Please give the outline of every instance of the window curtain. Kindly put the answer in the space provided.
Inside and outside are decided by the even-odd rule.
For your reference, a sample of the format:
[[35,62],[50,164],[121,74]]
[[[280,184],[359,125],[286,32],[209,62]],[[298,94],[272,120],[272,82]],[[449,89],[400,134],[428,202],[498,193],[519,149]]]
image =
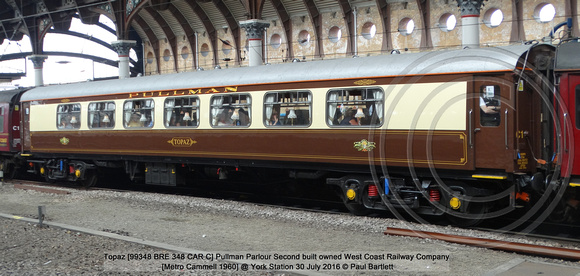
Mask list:
[[266,117],[265,119],[267,125],[272,115],[273,109],[273,104],[276,98],[276,94],[275,93],[271,93],[266,96],[265,112]]
[[374,93],[376,112],[376,114],[379,120],[379,124],[382,122],[383,118],[383,91],[375,91]]
[[151,117],[151,120],[153,123],[154,119],[154,101],[152,100],[149,100],[145,101],[145,106],[148,108],[143,112],[148,112]]
[[[166,126],[168,126],[170,124],[172,116],[171,117],[175,103],[175,99],[168,99],[165,104],[166,116]],[[175,115],[178,116],[178,114]]]
[[212,99],[211,109],[212,119],[212,125],[217,125],[218,116],[222,107],[223,102],[224,100],[222,96],[217,96]]
[[194,118],[194,110],[195,112],[195,123],[198,124],[199,124],[199,117],[200,115],[198,111],[199,107],[199,99],[197,98],[195,98],[193,105],[194,103],[194,105],[191,110],[192,115],[191,113],[192,118]]
[[331,92],[329,93],[328,104],[328,123],[329,125],[333,125],[334,123],[335,114],[337,109],[337,102],[336,102],[338,98],[338,92]]
[[96,103],[95,105],[94,103],[89,105],[89,126],[92,127],[93,127],[94,120],[98,118],[96,118],[97,114],[96,109]]
[[247,119],[245,123],[243,124],[246,126],[250,124],[251,120],[251,97],[249,96],[242,96],[244,97],[246,101],[246,105],[243,109],[246,111],[244,115],[247,116]]
[[132,114],[133,105],[133,101],[127,101],[129,102],[125,102],[124,107],[124,117],[125,125],[128,125],[129,122]]
[[311,123],[312,121],[312,94],[310,93],[307,94],[308,102],[308,116],[309,122],[307,123]]
[[115,121],[115,114],[116,106],[114,102],[108,102],[107,105],[106,110],[107,110],[106,114],[108,114],[110,122],[109,125],[110,127],[114,127]]

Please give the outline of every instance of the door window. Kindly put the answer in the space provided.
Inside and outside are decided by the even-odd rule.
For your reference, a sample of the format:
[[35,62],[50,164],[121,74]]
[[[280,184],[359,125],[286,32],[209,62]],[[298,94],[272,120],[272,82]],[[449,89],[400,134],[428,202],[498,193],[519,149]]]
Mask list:
[[496,127],[500,125],[501,117],[500,111],[501,109],[500,93],[500,89],[499,85],[482,85],[480,89],[480,96],[479,100],[480,110],[480,122],[481,126]]

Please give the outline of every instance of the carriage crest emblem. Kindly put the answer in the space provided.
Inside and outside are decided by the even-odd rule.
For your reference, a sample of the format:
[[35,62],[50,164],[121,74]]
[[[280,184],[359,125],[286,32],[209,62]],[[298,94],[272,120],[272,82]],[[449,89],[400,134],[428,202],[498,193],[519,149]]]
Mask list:
[[358,150],[358,151],[369,152],[376,148],[376,144],[375,142],[371,142],[365,139],[360,140],[362,141],[354,142],[354,148]]
[[60,138],[60,143],[63,145],[68,145],[69,141],[70,141],[69,138],[65,137],[61,137],[63,138]]

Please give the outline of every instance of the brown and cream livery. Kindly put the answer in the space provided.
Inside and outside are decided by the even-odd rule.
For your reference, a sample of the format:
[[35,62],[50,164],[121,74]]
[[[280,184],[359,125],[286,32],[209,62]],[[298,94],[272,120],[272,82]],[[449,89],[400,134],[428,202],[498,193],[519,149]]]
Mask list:
[[548,84],[550,63],[554,56],[554,47],[549,45],[515,46],[390,55],[226,69],[34,88],[22,94],[22,154],[35,170],[50,180],[66,179],[82,181],[89,185],[94,181],[99,168],[116,168],[125,170],[133,180],[156,185],[178,185],[191,183],[198,174],[211,172],[222,180],[243,172],[255,171],[266,177],[270,175],[318,179],[335,186],[352,212],[374,209],[406,208],[422,214],[449,214],[462,218],[475,213],[481,218],[498,216],[513,210],[515,206],[528,201],[534,192],[530,187],[541,186],[547,175],[553,175],[557,120],[551,119],[552,91]]

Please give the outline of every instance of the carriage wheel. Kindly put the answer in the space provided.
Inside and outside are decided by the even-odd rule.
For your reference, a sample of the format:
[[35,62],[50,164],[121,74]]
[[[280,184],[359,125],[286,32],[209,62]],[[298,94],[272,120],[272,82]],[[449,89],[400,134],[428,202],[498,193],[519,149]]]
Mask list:
[[81,181],[83,187],[88,188],[94,186],[98,181],[98,179],[97,174],[95,170],[86,170],[85,173],[85,177]]

